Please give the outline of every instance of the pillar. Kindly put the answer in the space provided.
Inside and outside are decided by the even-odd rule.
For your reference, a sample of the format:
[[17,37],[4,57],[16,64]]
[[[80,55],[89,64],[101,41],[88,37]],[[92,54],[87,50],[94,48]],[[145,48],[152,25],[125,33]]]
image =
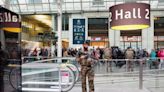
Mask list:
[[152,14],[151,16],[151,20],[150,18],[151,23],[149,28],[145,29],[142,30],[142,49],[146,49],[149,53],[151,50],[152,49],[154,49],[154,18],[153,20],[154,16]]
[[[52,15],[52,20],[51,18],[52,24],[52,32],[55,33],[54,36],[56,35],[56,31],[57,27],[56,28],[56,23],[57,19],[56,21],[56,15]],[[55,44],[53,42],[54,38],[51,42],[51,57],[54,57],[58,55],[55,55],[55,51],[54,53],[55,49]]]
[[4,31],[2,30],[0,30],[0,41],[2,45],[2,49],[5,49],[5,38]]
[[58,24],[57,28],[58,32],[57,30],[58,35],[57,48],[57,57],[62,57],[62,1],[60,0],[57,1],[58,11],[58,12],[57,16],[58,14],[57,19],[58,20],[57,23]]
[[119,48],[120,44],[120,31],[116,30],[109,29],[109,33],[108,31],[109,36],[109,40],[110,46],[109,44],[110,48],[112,46],[118,46]]

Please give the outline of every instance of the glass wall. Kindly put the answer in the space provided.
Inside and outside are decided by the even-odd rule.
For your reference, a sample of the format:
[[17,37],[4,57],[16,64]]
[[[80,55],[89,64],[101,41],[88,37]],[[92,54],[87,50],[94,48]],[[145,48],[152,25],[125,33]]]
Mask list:
[[121,43],[120,41],[120,48],[123,49],[127,49],[127,47],[132,47],[134,49],[140,48],[141,50],[142,46],[142,41],[141,36],[121,36],[120,39]]
[[156,49],[160,48],[158,49],[163,48],[164,48],[164,17],[157,17],[155,18],[154,19],[154,48]]
[[90,38],[91,42],[91,46],[100,47],[105,47],[109,45],[108,32],[108,18],[89,18],[88,21],[88,37]]

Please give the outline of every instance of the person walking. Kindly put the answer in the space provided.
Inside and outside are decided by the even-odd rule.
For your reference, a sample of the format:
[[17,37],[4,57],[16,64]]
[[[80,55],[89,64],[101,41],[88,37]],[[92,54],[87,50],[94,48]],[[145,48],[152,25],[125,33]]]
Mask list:
[[94,90],[94,67],[93,69],[94,60],[93,60],[94,56],[93,57],[90,55],[94,55],[92,54],[91,53],[93,52],[89,52],[88,49],[89,43],[85,42],[83,45],[83,49],[85,49],[81,52],[79,52],[76,58],[76,59],[79,63],[81,66],[81,76],[82,88],[82,92],[87,92],[86,79],[87,78],[88,78],[89,86],[89,92],[94,92],[95,88]]

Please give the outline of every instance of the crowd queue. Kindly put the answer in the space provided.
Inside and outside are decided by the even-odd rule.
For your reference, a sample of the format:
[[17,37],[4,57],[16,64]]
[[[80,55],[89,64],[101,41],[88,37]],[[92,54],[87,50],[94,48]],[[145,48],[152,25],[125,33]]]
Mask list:
[[[146,61],[148,61],[150,69],[153,68],[162,68],[164,64],[164,49],[152,49],[150,53],[145,49],[139,49],[139,48],[135,50],[133,48],[129,47],[128,48],[123,50],[116,46],[112,46],[114,47],[98,48],[100,47],[95,48],[93,47],[88,51],[93,51],[91,52],[95,53],[95,57],[97,57],[101,63],[102,62],[105,60],[113,59],[114,62],[116,66],[120,67],[125,64],[125,61],[120,60],[123,59],[129,59],[129,61],[126,61],[130,64],[127,65],[132,65],[133,62],[130,62],[130,60],[134,59],[149,59]],[[30,49],[26,49],[22,50],[22,55],[25,56],[38,56],[49,57],[51,56],[51,52],[50,48],[42,48],[38,50],[36,47],[35,49],[31,51]],[[62,51],[62,56],[65,57],[76,57],[80,51],[81,52],[82,52],[82,48],[76,49],[78,48],[63,48]],[[57,56],[57,50],[54,51],[54,56]],[[130,67],[127,69],[131,69],[132,66],[128,66]],[[121,59],[116,61],[115,61],[116,59]],[[108,65],[111,66],[111,63]],[[12,56],[14,56],[13,54]]]

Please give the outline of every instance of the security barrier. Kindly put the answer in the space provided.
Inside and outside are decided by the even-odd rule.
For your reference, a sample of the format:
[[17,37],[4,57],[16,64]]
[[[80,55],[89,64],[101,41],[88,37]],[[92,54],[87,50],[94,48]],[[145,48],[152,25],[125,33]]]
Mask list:
[[[22,89],[28,91],[37,90],[35,91],[44,89],[45,91],[50,92],[51,90],[54,92],[55,90],[58,91],[66,91],[71,90],[75,83],[77,82],[78,85],[79,81],[79,77],[80,65],[76,62],[74,57],[63,57],[61,58],[56,58],[39,60],[30,62],[26,62],[26,63],[22,65],[22,85]],[[150,68],[151,63],[150,62],[151,58],[146,58],[142,59],[108,59],[110,60],[105,59],[101,59],[96,62],[94,66],[95,74],[95,78],[97,78],[105,76],[109,76],[111,80],[105,80],[112,84],[123,83],[127,83],[134,82],[138,84],[138,86],[135,84],[139,89],[143,89],[143,87],[153,88],[161,87],[161,82],[157,79],[161,79],[163,75],[159,73],[164,73],[164,70],[154,66]],[[150,87],[148,83],[149,82],[153,80],[147,80],[150,78],[154,80],[156,85],[154,85]],[[61,83],[63,78],[68,80],[62,81],[65,83]],[[46,90],[45,85],[50,88]],[[121,61],[122,65],[120,66],[118,65]],[[95,81],[95,84],[100,83],[97,81]],[[59,81],[60,78],[61,82],[55,82],[58,80]],[[48,82],[47,84],[47,81],[56,81],[54,82]],[[64,68],[65,66],[64,70],[65,71],[60,71]],[[35,88],[29,88],[32,87],[37,87],[37,89]],[[68,73],[68,71],[72,72],[74,73]],[[133,66],[129,67],[129,65],[130,64]],[[69,77],[68,79],[68,75],[70,75]],[[60,84],[60,87],[56,87],[59,86]],[[112,70],[109,69],[112,68]],[[148,79],[146,79],[144,78],[148,78]],[[58,75],[63,75],[61,76]],[[43,77],[40,76],[45,76]],[[60,89],[58,90],[55,89]]]

